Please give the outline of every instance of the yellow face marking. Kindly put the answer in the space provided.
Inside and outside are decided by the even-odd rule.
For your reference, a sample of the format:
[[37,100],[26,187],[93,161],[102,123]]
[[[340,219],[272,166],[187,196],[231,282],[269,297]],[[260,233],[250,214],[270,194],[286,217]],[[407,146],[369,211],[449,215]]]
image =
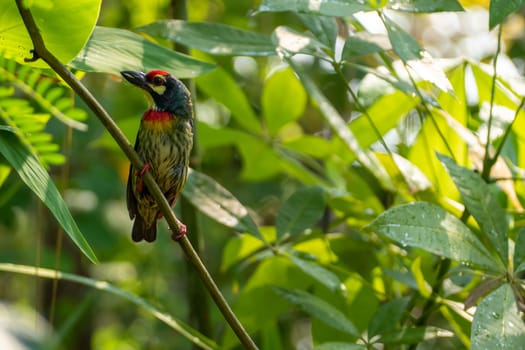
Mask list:
[[159,74],[160,75],[156,75],[152,78],[150,83],[148,83],[152,90],[159,95],[163,95],[166,89],[166,80],[164,76]]

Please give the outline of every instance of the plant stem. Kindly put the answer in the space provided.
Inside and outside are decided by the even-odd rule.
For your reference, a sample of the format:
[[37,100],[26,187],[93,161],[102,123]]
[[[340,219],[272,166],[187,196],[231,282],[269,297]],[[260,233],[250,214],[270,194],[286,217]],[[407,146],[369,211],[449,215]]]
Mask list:
[[[83,84],[47,49],[30,10],[23,5],[23,0],[16,0],[17,7],[34,45],[33,57],[27,61],[42,59],[68,84],[96,115],[120,147],[135,168],[142,169],[144,164],[127,139],[108,113]],[[233,312],[187,237],[183,236],[178,242],[189,260],[195,268],[219,309],[243,345],[247,349],[257,349],[257,347]],[[155,199],[174,236],[180,235],[180,225],[158,185],[150,173],[146,172],[142,177],[151,194]]]

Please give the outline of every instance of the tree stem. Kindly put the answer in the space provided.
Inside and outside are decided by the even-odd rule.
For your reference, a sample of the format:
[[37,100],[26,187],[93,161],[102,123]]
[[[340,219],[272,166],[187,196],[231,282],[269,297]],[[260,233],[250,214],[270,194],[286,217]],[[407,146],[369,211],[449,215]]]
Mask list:
[[[33,57],[28,60],[42,59],[70,86],[95,114],[117,143],[135,168],[142,169],[144,164],[127,139],[108,113],[83,84],[47,49],[30,10],[23,5],[23,0],[16,0],[17,7],[33,43],[34,49],[32,51]],[[228,323],[246,349],[257,349],[257,347],[233,312],[187,237],[183,236],[178,242],[189,260],[195,268],[214,301]],[[143,178],[151,194],[155,199],[174,236],[178,235],[180,231],[179,223],[170,206],[159,187],[150,173],[146,171]]]

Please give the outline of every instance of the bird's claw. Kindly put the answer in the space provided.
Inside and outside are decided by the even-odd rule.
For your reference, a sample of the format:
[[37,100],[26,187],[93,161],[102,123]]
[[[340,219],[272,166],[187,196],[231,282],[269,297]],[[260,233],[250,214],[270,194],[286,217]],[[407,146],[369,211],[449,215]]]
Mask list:
[[179,232],[172,235],[172,239],[177,241],[181,239],[182,237],[186,235],[187,231],[186,225],[185,225],[179,221]]
[[150,170],[150,166],[149,163],[145,163],[142,169],[135,172],[135,176],[139,176],[142,177],[146,172]]

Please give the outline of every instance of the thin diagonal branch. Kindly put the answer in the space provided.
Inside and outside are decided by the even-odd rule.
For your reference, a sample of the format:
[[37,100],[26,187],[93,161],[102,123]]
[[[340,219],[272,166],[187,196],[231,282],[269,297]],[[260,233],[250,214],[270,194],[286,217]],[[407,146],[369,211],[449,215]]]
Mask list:
[[[142,169],[144,164],[128,140],[107,112],[82,83],[48,50],[41,35],[30,10],[23,6],[23,0],[16,0],[17,7],[33,43],[34,48],[32,52],[33,56],[30,60],[42,59],[69,85],[94,113],[109,132],[135,168]],[[194,266],[217,306],[230,326],[246,349],[257,349],[257,347],[233,312],[200,258],[195,251],[188,238],[184,235],[181,239],[177,240],[187,257]],[[180,225],[158,185],[150,173],[146,171],[143,178],[150,192],[155,199],[175,238],[180,232]]]

